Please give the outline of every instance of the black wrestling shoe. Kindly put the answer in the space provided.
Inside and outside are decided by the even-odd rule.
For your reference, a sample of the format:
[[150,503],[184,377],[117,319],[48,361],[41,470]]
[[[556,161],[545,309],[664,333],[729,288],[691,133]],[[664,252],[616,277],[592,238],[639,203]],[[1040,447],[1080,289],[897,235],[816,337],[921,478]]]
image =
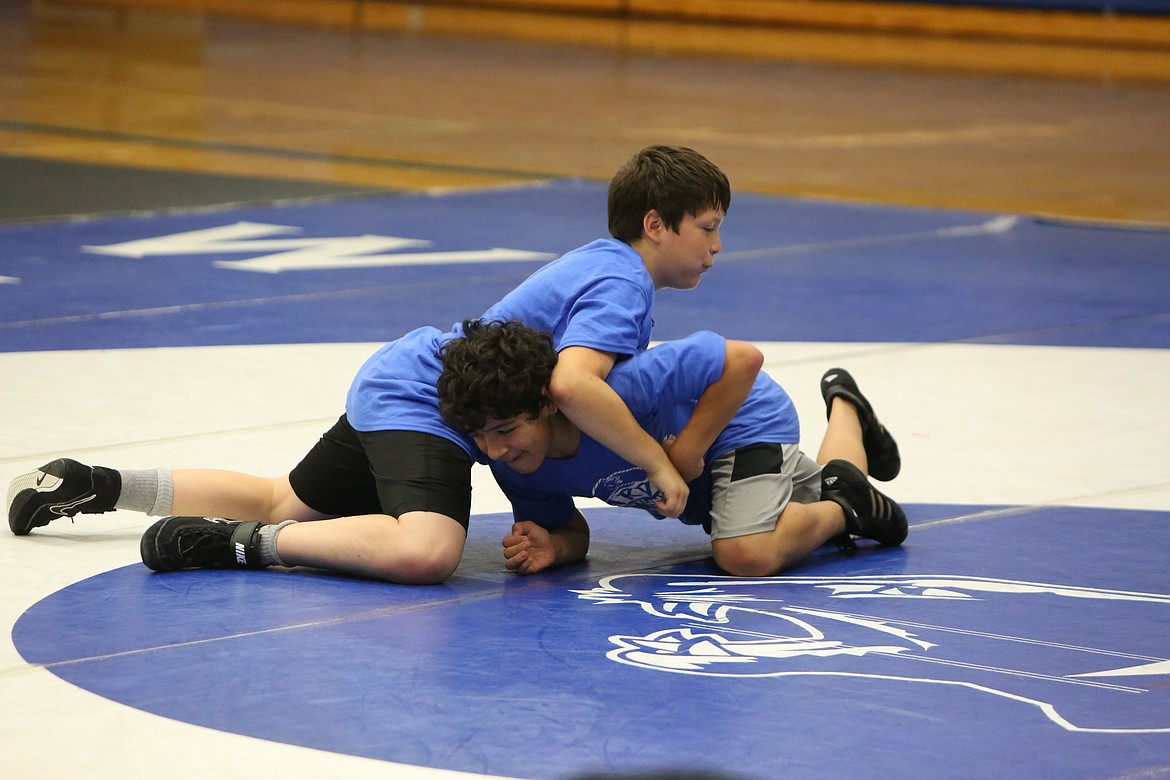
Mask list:
[[[844,510],[848,535],[874,540],[885,546],[898,546],[905,540],[908,532],[908,523],[904,512],[897,503],[871,486],[868,480],[859,468],[846,460],[831,460],[822,469],[822,499],[838,503]],[[844,547],[841,540],[834,538],[835,542]]]
[[17,477],[11,482],[7,498],[9,526],[14,535],[26,535],[34,528],[44,526],[59,517],[72,517],[78,513],[93,514],[112,511],[121,491],[121,475],[115,470],[103,467],[89,467],[74,460],[62,458],[48,463],[36,470]]
[[845,369],[833,368],[824,373],[820,383],[821,392],[826,404],[827,417],[831,412],[833,398],[840,397],[847,401],[857,410],[863,433],[863,444],[868,463],[869,475],[880,481],[890,481],[900,473],[901,461],[897,444],[889,432],[878,420],[871,405],[861,392],[852,376]]
[[259,556],[259,530],[261,523],[255,521],[239,522],[218,518],[171,516],[162,518],[148,528],[141,539],[140,550],[143,563],[157,573],[192,568],[264,568]]

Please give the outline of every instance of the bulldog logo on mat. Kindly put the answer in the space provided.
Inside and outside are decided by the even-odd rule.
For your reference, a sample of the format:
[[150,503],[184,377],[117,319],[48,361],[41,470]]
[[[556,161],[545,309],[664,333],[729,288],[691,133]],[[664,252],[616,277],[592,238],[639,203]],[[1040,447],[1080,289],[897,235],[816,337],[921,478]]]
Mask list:
[[[1164,639],[1170,613],[1170,595],[962,576],[779,577],[755,580],[705,575],[633,574],[605,577],[591,590],[573,590],[579,598],[598,605],[629,605],[639,608],[648,631],[610,635],[610,661],[656,671],[710,676],[778,678],[827,674],[904,685],[958,686],[1033,707],[1053,723],[1071,732],[1170,734],[1170,648]],[[1148,631],[1114,631],[1113,625],[1148,626]]]

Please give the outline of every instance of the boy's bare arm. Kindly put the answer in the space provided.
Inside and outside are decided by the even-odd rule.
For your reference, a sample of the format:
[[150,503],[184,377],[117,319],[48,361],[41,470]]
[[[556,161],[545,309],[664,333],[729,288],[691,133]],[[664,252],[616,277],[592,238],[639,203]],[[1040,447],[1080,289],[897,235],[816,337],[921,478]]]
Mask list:
[[726,340],[725,365],[720,378],[708,386],[699,399],[690,419],[668,449],[669,456],[684,479],[692,480],[700,475],[704,467],[704,454],[730,422],[748,396],[764,360],[762,352],[749,342]]
[[678,517],[686,506],[689,488],[660,444],[642,429],[620,397],[605,381],[614,363],[613,355],[584,347],[569,347],[561,351],[548,388],[553,400],[561,411],[582,431],[630,463],[646,472],[649,481],[665,496],[657,507],[665,516]]

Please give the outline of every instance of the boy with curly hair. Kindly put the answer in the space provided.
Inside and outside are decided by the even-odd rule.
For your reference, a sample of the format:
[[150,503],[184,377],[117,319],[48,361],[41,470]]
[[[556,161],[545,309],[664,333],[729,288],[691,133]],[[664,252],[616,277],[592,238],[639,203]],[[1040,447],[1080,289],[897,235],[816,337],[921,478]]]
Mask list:
[[[799,421],[787,392],[760,370],[763,355],[752,345],[703,331],[681,340],[660,345],[614,367],[607,380],[649,435],[666,443],[670,457],[691,486],[690,499],[680,521],[703,526],[710,535],[715,562],[728,573],[741,576],[769,576],[789,568],[830,539],[849,549],[856,535],[889,546],[901,544],[907,533],[907,519],[898,504],[871,486],[865,475],[872,458],[896,474],[900,463],[896,445],[849,374],[841,368],[828,371],[821,383],[829,417],[828,431],[816,461],[799,450]],[[616,506],[640,507],[658,515],[648,475],[585,433],[560,411],[548,388],[558,360],[551,338],[518,322],[465,322],[462,337],[445,344],[439,387],[440,410],[451,426],[469,431],[512,505],[515,523],[503,543],[507,568],[526,574],[582,560],[589,548],[589,527],[572,500],[574,496],[594,497]]]

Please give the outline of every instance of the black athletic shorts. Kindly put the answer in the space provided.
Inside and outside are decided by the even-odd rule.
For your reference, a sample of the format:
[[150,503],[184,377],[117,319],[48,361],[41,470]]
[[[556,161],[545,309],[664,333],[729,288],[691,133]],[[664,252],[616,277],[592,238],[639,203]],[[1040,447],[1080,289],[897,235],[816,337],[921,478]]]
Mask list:
[[469,522],[471,499],[471,461],[463,449],[449,440],[432,434],[409,431],[384,431],[364,432],[355,430],[344,414],[288,475],[292,488],[299,499],[317,512],[331,516],[385,514],[398,517],[409,511],[435,512],[451,517],[467,528]]

